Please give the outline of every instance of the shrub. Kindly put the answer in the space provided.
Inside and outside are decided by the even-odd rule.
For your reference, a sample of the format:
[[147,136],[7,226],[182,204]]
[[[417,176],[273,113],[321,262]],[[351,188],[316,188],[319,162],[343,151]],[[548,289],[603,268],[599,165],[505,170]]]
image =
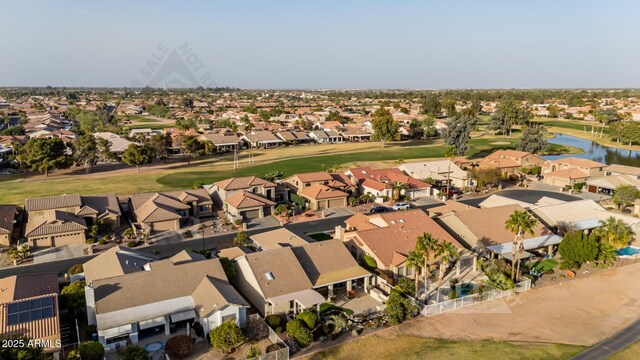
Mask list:
[[565,267],[571,264],[575,268],[586,262],[595,260],[598,254],[598,241],[595,232],[587,235],[580,231],[571,231],[564,236],[562,241],[559,246],[559,252],[563,260],[563,263],[566,262]]
[[75,264],[69,268],[68,273],[69,275],[73,275],[78,274],[83,272],[83,265],[81,264]]
[[89,244],[91,244],[95,243],[96,239],[95,241],[95,238],[88,238],[87,240],[86,238],[86,243]]
[[280,343],[273,343],[275,344],[271,344],[266,347],[266,353],[274,352],[285,348],[285,345],[284,345]]
[[364,255],[361,261],[363,266],[369,270],[373,270],[377,268],[377,263],[375,259],[368,255]]
[[573,189],[577,191],[581,191],[584,186],[586,186],[586,183],[584,182],[580,183],[576,183],[573,185]]
[[254,359],[260,356],[261,355],[261,351],[257,348],[255,347],[251,347],[249,352],[247,356],[247,359]]
[[383,202],[387,202],[389,201],[389,197],[385,195],[381,196],[381,198]]
[[149,360],[150,358],[147,352],[141,347],[133,344],[128,344],[124,349],[118,350],[117,355],[117,360]]
[[314,312],[307,311],[301,313],[296,316],[296,320],[297,319],[303,322],[309,329],[313,329],[315,327],[318,317],[316,313]]
[[99,245],[104,245],[108,242],[106,240],[102,239],[99,241]]
[[127,244],[127,247],[132,248],[137,246],[137,242],[133,241],[129,241]]
[[243,343],[246,339],[241,330],[234,321],[228,321],[215,328],[209,333],[211,342],[214,348],[228,354]]
[[65,299],[67,305],[70,309],[77,310],[81,309],[85,307],[85,281],[75,281],[70,284],[64,287],[61,292],[61,296]]
[[249,237],[247,233],[243,231],[237,233],[237,235],[233,238],[232,242],[233,246],[245,246],[249,244]]
[[179,335],[171,338],[165,343],[164,351],[173,358],[183,359],[191,355],[194,345],[190,336],[184,335]]
[[296,341],[302,346],[304,347],[310,345],[313,341],[313,337],[312,332],[308,329],[304,327],[303,327],[298,330],[298,332],[295,337]]
[[104,235],[102,239],[100,239],[105,241],[105,242],[110,240],[111,239],[109,235]]
[[413,295],[415,290],[415,286],[414,281],[408,278],[404,277],[400,278],[402,279],[399,279],[394,288],[398,291],[404,294]]
[[264,338],[268,337],[269,333],[269,328],[267,324],[260,319],[248,318],[245,323],[244,329],[243,330],[246,337],[248,341],[257,341]]
[[237,226],[241,226],[243,222],[243,220],[242,219],[238,219],[234,221],[234,224]]
[[280,315],[276,314],[274,314],[266,316],[265,321],[269,326],[270,327],[275,330],[275,328],[281,325],[282,319]]
[[392,290],[390,295],[386,303],[385,316],[390,323],[395,325],[401,323],[408,318],[412,311],[412,306],[404,296],[398,291]]
[[456,299],[458,297],[457,292],[456,290],[451,290],[448,295],[449,299]]
[[104,356],[105,350],[102,344],[98,342],[94,341],[87,341],[82,343],[79,347],[79,351],[80,355],[83,360],[102,360]]
[[279,204],[274,210],[274,215],[281,215],[285,214],[288,210],[288,209],[287,205],[283,204]]
[[304,326],[301,320],[295,319],[290,321],[286,324],[286,328],[287,332],[292,338],[296,338],[297,334]]

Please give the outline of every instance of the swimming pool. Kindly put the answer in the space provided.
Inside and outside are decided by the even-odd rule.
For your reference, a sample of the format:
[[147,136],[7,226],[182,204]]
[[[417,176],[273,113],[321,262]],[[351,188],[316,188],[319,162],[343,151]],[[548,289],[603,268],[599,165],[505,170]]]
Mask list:
[[626,247],[616,251],[617,255],[620,256],[632,256],[640,253],[640,249],[636,247],[631,246],[627,246],[629,247]]

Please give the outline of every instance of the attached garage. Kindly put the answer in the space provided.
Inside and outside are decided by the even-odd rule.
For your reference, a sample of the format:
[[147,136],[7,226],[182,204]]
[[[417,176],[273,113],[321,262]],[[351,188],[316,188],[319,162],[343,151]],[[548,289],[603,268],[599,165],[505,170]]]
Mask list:
[[412,190],[408,191],[408,194],[411,198],[428,197],[431,195],[431,190],[429,189],[415,189],[417,190]]
[[328,208],[332,208],[341,207],[345,206],[345,200],[344,198],[340,198],[338,199],[332,199],[328,201]]
[[245,219],[255,219],[260,218],[260,210],[258,209],[254,210],[250,210],[241,212],[242,217]]
[[597,186],[591,185],[589,185],[587,190],[589,191],[587,192],[593,193],[597,193]]

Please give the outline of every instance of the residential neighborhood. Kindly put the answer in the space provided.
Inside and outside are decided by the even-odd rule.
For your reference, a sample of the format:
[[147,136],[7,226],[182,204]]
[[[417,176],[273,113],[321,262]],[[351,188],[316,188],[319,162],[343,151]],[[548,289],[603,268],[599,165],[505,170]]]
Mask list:
[[91,2],[73,0],[61,2],[12,2],[2,5],[3,54],[0,58],[0,360],[322,360],[479,359],[629,360],[640,359],[640,79],[637,69],[640,2],[629,1],[502,2],[498,1],[272,2]]

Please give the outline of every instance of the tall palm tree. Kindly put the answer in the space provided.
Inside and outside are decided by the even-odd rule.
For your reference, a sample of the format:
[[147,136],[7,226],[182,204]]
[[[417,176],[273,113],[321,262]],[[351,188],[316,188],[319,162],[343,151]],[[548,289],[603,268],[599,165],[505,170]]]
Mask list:
[[[518,241],[525,233],[534,234],[534,229],[537,224],[537,220],[533,217],[525,210],[515,210],[513,214],[505,221],[505,229],[515,234],[514,235],[512,250],[512,267],[511,276],[512,280],[515,280],[516,272],[516,250],[518,247]],[[524,251],[524,245],[521,243],[519,254],[521,258]],[[519,273],[519,260],[517,272]]]
[[422,254],[415,250],[408,253],[406,261],[406,266],[411,267],[414,269],[415,292],[415,296],[418,297],[419,283],[419,274],[420,268],[423,263],[423,258]]
[[402,182],[394,182],[393,185],[392,190],[393,188],[393,196],[394,200],[398,201],[402,191],[403,190],[408,188],[408,186],[406,183]]
[[618,250],[628,245],[635,234],[633,230],[627,226],[623,220],[611,216],[606,220],[600,222],[602,226],[598,230],[600,236],[603,241],[615,249]]
[[438,286],[440,286],[442,282],[445,275],[445,271],[449,264],[452,259],[456,259],[460,257],[460,253],[459,253],[457,248],[451,243],[446,241],[438,245],[436,256],[441,258],[441,262],[439,274]]
[[457,148],[454,146],[450,146],[445,153],[444,156],[449,159],[448,165],[447,178],[447,197],[449,196],[450,192],[450,180],[451,168],[451,164],[453,160],[457,155]]
[[430,234],[424,233],[423,235],[418,237],[416,242],[415,251],[421,255],[423,259],[422,273],[425,290],[425,293],[428,289],[427,282],[429,269],[430,269],[428,262],[431,257],[435,252],[440,242]]

